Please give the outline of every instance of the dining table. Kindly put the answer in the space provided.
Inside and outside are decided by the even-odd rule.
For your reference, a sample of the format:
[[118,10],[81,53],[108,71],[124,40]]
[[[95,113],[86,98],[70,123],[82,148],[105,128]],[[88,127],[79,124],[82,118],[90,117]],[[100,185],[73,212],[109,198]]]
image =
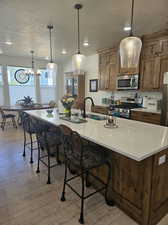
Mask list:
[[40,110],[45,109],[43,110],[47,109],[45,110],[49,109],[54,108],[54,107],[48,104],[45,104],[35,103],[31,105],[18,105],[20,104],[16,105],[18,104],[14,105],[6,105],[0,106],[3,110],[4,111],[9,112],[13,112],[18,113],[18,117],[17,121],[18,125],[21,125],[21,116],[20,116],[22,112],[26,110],[26,111],[33,110]]

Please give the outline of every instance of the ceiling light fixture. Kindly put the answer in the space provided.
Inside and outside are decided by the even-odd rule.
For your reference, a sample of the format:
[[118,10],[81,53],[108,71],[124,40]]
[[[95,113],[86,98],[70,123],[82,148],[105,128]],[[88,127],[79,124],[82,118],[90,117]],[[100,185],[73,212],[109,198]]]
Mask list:
[[34,51],[32,50],[30,51],[32,58],[32,62],[31,69],[26,70],[25,73],[26,75],[31,76],[35,76],[33,75],[37,76],[35,75],[40,76],[41,75],[39,70],[35,70],[34,54]]
[[12,45],[12,42],[10,41],[6,41],[5,44],[8,45]]
[[81,73],[83,69],[85,56],[81,54],[80,47],[80,23],[79,10],[82,9],[83,6],[80,4],[75,4],[74,8],[77,10],[77,31],[78,29],[77,36],[77,53],[73,56],[72,60],[73,64],[74,72],[79,74]]
[[141,39],[138,37],[133,36],[133,28],[134,4],[134,0],[132,0],[131,18],[131,28],[129,37],[124,38],[120,43],[120,55],[121,67],[124,68],[135,68],[138,66],[140,54],[141,53],[142,43]]
[[89,45],[88,41],[85,41],[83,44],[83,46],[88,47]]
[[131,30],[131,26],[125,26],[124,29],[124,31],[130,31]]
[[47,65],[47,71],[50,73],[56,72],[57,66],[53,61],[52,49],[52,45],[51,32],[53,28],[53,25],[48,25],[47,27],[49,31],[50,45],[50,61]]
[[63,55],[67,54],[67,53],[66,49],[63,49],[62,52]]

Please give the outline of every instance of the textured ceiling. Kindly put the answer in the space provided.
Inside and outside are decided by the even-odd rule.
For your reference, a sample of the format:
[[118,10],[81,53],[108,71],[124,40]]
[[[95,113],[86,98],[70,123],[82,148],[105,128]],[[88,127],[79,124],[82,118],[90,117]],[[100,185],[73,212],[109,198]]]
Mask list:
[[[129,23],[130,15],[130,10],[131,0],[83,0],[79,1],[69,0],[0,0],[0,47],[3,51],[5,55],[28,56],[31,49],[35,50],[35,56],[39,58],[44,58],[49,55],[49,35],[45,25],[52,23],[54,26],[53,36],[54,48],[54,57],[56,61],[61,61],[74,53],[76,48],[76,26],[76,11],[72,8],[77,1],[85,5],[81,12],[81,43],[84,39],[88,39],[90,46],[88,47],[82,47],[82,52],[87,55],[95,53],[97,49],[109,47],[126,35],[128,35],[123,30],[124,25]],[[168,7],[168,0],[135,0],[135,34],[139,35],[159,30],[165,27],[168,20],[168,15],[167,11]],[[63,48],[65,48],[68,52],[67,56],[60,55]],[[9,40],[12,41],[14,45],[9,46],[2,43]]]

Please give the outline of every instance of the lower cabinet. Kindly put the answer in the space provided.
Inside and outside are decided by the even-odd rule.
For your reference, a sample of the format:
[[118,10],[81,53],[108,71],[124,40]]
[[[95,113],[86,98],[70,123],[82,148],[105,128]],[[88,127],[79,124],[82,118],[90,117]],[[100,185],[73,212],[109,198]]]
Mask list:
[[160,114],[156,113],[145,112],[135,111],[131,111],[131,118],[132,120],[136,120],[138,121],[150,123],[160,125],[160,120],[161,118]]

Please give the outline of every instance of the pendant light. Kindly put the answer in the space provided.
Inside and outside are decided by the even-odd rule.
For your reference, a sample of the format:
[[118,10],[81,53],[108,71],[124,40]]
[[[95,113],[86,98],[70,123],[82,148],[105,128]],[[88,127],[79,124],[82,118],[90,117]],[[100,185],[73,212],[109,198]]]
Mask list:
[[47,65],[47,71],[50,73],[56,72],[57,66],[53,61],[52,52],[52,45],[51,32],[53,28],[53,25],[48,25],[47,27],[49,31],[50,45],[50,61]]
[[30,51],[32,58],[32,62],[31,69],[29,69],[25,72],[26,74],[31,76],[36,75],[41,75],[39,70],[36,71],[35,68],[34,64],[35,66],[34,57],[34,51],[32,50]]
[[120,43],[120,54],[121,68],[135,68],[138,66],[140,54],[141,53],[142,43],[141,39],[138,37],[133,36],[133,29],[134,5],[134,0],[132,0],[131,18],[131,28],[129,37],[124,38]]
[[78,74],[81,74],[79,73],[83,72],[83,68],[84,64],[85,56],[81,54],[80,49],[80,23],[79,10],[82,9],[83,6],[80,4],[75,4],[74,8],[77,10],[77,53],[73,56],[72,60],[74,72]]

